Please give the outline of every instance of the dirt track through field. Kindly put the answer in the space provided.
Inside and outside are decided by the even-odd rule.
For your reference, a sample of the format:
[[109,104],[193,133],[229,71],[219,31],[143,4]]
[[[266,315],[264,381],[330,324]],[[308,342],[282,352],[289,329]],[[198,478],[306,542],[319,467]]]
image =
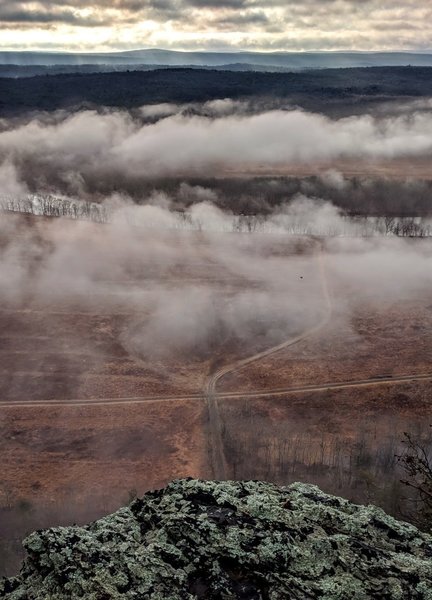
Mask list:
[[297,336],[282,343],[251,356],[224,366],[211,375],[206,384],[205,391],[206,395],[214,394],[216,389],[217,383],[226,375],[240,370],[246,366],[278,352],[300,342],[318,332],[329,322],[331,316],[332,306],[326,277],[324,267],[324,260],[321,253],[317,257],[318,262],[323,295],[325,303],[325,309],[324,314],[320,321],[313,327],[305,331]]
[[222,480],[228,478],[228,468],[224,452],[223,435],[223,425],[217,400],[227,399],[269,398],[293,394],[321,392],[354,388],[387,385],[395,385],[403,383],[432,380],[432,373],[412,374],[397,376],[386,376],[357,380],[322,383],[271,389],[231,392],[217,392],[217,385],[226,375],[236,372],[253,363],[277,353],[306,339],[323,329],[330,320],[332,312],[332,304],[325,271],[324,259],[320,251],[317,256],[324,305],[322,317],[317,324],[298,335],[282,343],[243,359],[221,367],[208,378],[203,392],[190,393],[175,395],[162,395],[109,398],[55,399],[35,400],[10,400],[0,401],[0,408],[17,407],[26,407],[105,406],[109,405],[157,403],[174,403],[180,401],[200,401],[205,400],[208,411],[208,444],[209,458],[214,478]]
[[228,374],[238,371],[250,364],[277,353],[306,339],[321,330],[329,321],[331,317],[332,305],[325,272],[322,252],[319,250],[317,256],[322,291],[324,302],[324,312],[322,317],[316,325],[300,334],[282,343],[255,354],[242,360],[231,363],[222,367],[212,374],[207,381],[204,392],[208,410],[209,422],[209,450],[210,462],[212,466],[214,479],[221,480],[228,479],[228,470],[224,450],[222,424],[219,408],[216,387],[219,381]]
[[[243,392],[223,392],[215,394],[218,399],[239,399],[277,397],[292,394],[310,393],[335,390],[386,385],[394,385],[413,382],[432,381],[432,372],[423,374],[411,374],[393,377],[377,377],[368,379],[336,382],[302,386]],[[147,404],[163,402],[170,403],[181,401],[203,400],[203,393],[195,393],[187,395],[159,396],[123,397],[105,398],[59,399],[35,400],[12,400],[0,401],[0,407],[32,407],[93,406],[118,405],[125,404]]]

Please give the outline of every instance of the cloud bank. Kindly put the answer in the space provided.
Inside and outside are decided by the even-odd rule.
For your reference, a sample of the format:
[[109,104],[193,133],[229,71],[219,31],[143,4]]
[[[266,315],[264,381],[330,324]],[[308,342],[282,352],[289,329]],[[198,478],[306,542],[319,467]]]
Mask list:
[[[388,0],[262,0],[167,0],[97,0],[90,5],[82,1],[60,0],[5,0],[0,5],[1,48],[11,48],[95,50],[122,49],[134,47],[161,47],[181,49],[325,50],[388,50],[403,49],[418,50],[431,49],[432,11],[429,0],[407,0],[398,3]],[[92,27],[92,36],[87,34]]]
[[[367,115],[346,118],[335,121],[321,115],[294,110],[272,110],[258,114],[242,114],[237,103],[230,107],[228,101],[218,101],[213,108],[213,117],[207,117],[185,113],[177,114],[171,105],[144,107],[139,117],[120,111],[101,114],[90,110],[70,115],[59,114],[56,118],[37,118],[23,124],[4,121],[0,133],[0,180],[3,193],[16,193],[21,186],[22,190],[55,192],[59,190],[72,194],[92,194],[91,182],[115,177],[118,182],[155,177],[198,175],[208,177],[218,172],[236,172],[252,168],[331,163],[340,159],[369,161],[415,157],[430,157],[432,153],[432,114],[428,111],[378,118]],[[337,187],[338,182],[329,181],[329,185]]]

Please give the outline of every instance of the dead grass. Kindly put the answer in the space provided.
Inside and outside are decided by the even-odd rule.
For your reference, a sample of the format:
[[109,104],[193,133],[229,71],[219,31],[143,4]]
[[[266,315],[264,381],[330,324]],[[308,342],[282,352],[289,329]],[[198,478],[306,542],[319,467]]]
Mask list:
[[[128,265],[128,271],[119,271],[115,280],[106,283],[111,295],[63,298],[54,294],[30,295],[23,302],[4,301],[0,308],[0,400],[89,399],[86,406],[0,407],[0,534],[15,544],[13,551],[6,549],[9,573],[17,566],[18,539],[36,527],[87,520],[109,512],[128,500],[128,492],[140,494],[178,477],[210,477],[205,403],[199,400],[106,406],[91,405],[91,399],[180,394],[201,391],[208,374],[216,368],[262,349],[262,340],[255,339],[246,345],[232,344],[227,338],[204,354],[179,353],[166,359],[141,356],[124,343],[124,332],[149,315],[144,293],[147,285],[178,286],[190,281],[230,295],[261,285],[250,277],[237,278],[215,262],[199,235],[200,257],[178,267]],[[284,484],[299,479],[318,483],[328,490],[363,502],[374,501],[396,514],[401,497],[394,458],[405,428],[425,434],[432,415],[430,382],[291,395],[286,397],[218,400],[223,424],[225,453],[232,477],[265,479]],[[313,337],[222,379],[217,390],[256,390],[367,378],[382,374],[428,373],[432,360],[432,314],[430,297],[418,297],[415,301],[354,303],[355,310],[348,314],[338,302],[329,325]],[[299,303],[312,296],[320,309],[322,294],[311,242],[280,240],[267,250],[287,260],[302,255],[302,272],[290,271],[292,297]],[[335,298],[352,294],[330,282]],[[319,309],[310,312],[308,327],[321,317]],[[43,235],[43,220],[38,225],[33,235]]]
[[342,159],[330,162],[293,163],[271,167],[267,165],[241,166],[234,169],[225,169],[219,176],[231,176],[270,177],[281,176],[304,177],[322,174],[330,170],[335,170],[341,173],[346,177],[377,177],[398,180],[404,180],[408,178],[430,180],[432,171],[430,158],[426,157],[410,158],[403,158],[383,160]]
[[141,493],[152,487],[162,486],[175,477],[186,476],[200,476],[205,469],[205,449],[203,404],[192,401],[177,401],[168,404],[149,402],[145,404],[104,406],[2,408],[0,444],[2,460],[0,503],[3,507],[17,498],[31,499],[35,504],[57,501],[81,503],[89,497],[109,495],[114,504],[124,497],[127,490],[136,489]]
[[432,311],[430,307],[430,297],[396,303],[389,301],[372,302],[357,306],[352,314],[334,314],[329,324],[317,334],[291,347],[225,377],[220,383],[218,389],[223,391],[276,389],[282,387],[294,387],[304,385],[366,379],[382,375],[411,375],[431,372],[432,356]]
[[198,402],[177,401],[169,404],[151,403],[135,405],[105,406],[0,408],[0,454],[2,462],[0,477],[0,575],[17,573],[22,556],[21,540],[33,530],[52,526],[88,522],[109,513],[150,489],[162,487],[176,477],[208,477],[206,429],[204,405]]

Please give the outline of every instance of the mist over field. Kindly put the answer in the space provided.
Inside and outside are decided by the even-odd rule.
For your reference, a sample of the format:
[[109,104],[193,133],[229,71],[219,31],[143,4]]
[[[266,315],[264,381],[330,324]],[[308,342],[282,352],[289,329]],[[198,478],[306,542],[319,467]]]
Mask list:
[[[387,74],[381,85],[378,72],[306,73],[304,78],[239,77],[239,93],[231,98],[218,93],[232,86],[234,73],[154,73],[146,89],[140,73],[68,75],[0,83],[14,99],[0,105],[0,447],[5,457],[0,487],[0,559],[0,572],[16,573],[21,550],[16,536],[41,526],[89,521],[179,476],[206,479],[262,479],[284,485],[298,479],[359,502],[374,502],[397,516],[419,514],[416,492],[406,493],[396,455],[403,452],[403,431],[413,432],[429,451],[432,265],[432,99],[427,72],[405,69]],[[401,91],[411,77],[419,87]]]
[[[428,168],[432,150],[432,111],[429,99],[381,107],[379,112],[337,119],[270,102],[225,100],[182,105],[164,103],[144,106],[134,111],[114,110],[42,113],[19,119],[3,119],[0,123],[0,180],[2,197],[22,198],[29,194],[52,194],[102,203],[121,198],[141,204],[168,204],[173,209],[183,210],[204,200],[235,214],[270,214],[299,195],[324,200],[351,214],[393,216],[430,216],[431,181]],[[412,172],[403,172],[409,160]]]
[[231,599],[376,597],[431,599],[432,431],[432,9],[430,0],[147,0],[143,1],[0,0],[0,597],[6,600],[163,597]]
[[126,112],[114,111],[105,114],[89,111],[47,119],[35,119],[22,125],[3,122],[3,130],[0,134],[0,151],[3,161],[7,159],[17,168],[17,178],[28,184],[37,176],[40,185],[49,184],[55,173],[64,184],[75,185],[77,190],[86,176],[101,176],[112,171],[126,177],[203,173],[210,170],[246,168],[264,163],[269,167],[318,161],[329,162],[344,158],[368,160],[431,156],[432,116],[430,112],[414,112],[409,115],[375,118],[369,115],[333,120],[323,116],[293,109],[287,111],[273,110],[251,115],[236,112],[244,105],[222,103],[216,104],[221,114],[211,117],[186,114],[170,114],[171,106],[145,107],[141,111],[144,117],[156,117],[156,122],[144,123]]
[[[253,290],[224,294],[207,285],[153,285],[151,278],[144,292],[148,316],[121,333],[122,343],[135,354],[164,356],[171,351],[208,355],[214,343],[220,347],[228,341],[239,344],[259,337],[261,346],[274,344],[303,326],[319,309],[320,300],[314,293],[291,304],[290,289],[299,287],[303,260],[299,257],[290,265],[267,250],[271,244],[289,234],[325,236],[324,247],[329,269],[358,297],[401,297],[426,291],[431,284],[429,250],[415,244],[389,239],[393,236],[431,235],[431,184],[425,179],[408,178],[396,182],[389,178],[344,175],[336,166],[346,160],[367,164],[380,160],[416,159],[429,160],[432,155],[432,107],[429,99],[382,106],[380,113],[334,119],[269,100],[239,101],[224,99],[203,103],[146,105],[134,111],[112,110],[56,111],[0,121],[0,180],[2,209],[44,215],[56,215],[100,221],[103,225],[70,223],[61,219],[35,234],[30,227],[11,232],[7,215],[1,219],[7,241],[3,246],[0,276],[5,301],[23,303],[30,294],[43,299],[46,292],[65,302],[91,303],[101,297],[106,308],[114,305],[119,294],[124,302],[135,305],[138,297],[109,282],[139,269],[139,277],[168,274],[185,262],[200,263],[202,252],[235,280],[254,282]],[[311,176],[248,177],[247,172],[265,164],[266,169],[319,164],[326,166]],[[231,235],[236,232],[254,234],[251,238]],[[238,172],[239,182],[231,174]]]
[[[314,322],[323,310],[322,294],[316,272],[315,255],[322,247],[327,269],[341,287],[351,290],[353,307],[365,299],[404,300],[432,292],[432,249],[419,241],[381,236],[361,236],[353,223],[344,220],[334,206],[302,197],[286,207],[284,212],[274,214],[259,231],[238,233],[233,232],[233,215],[222,211],[207,201],[196,204],[180,216],[165,207],[116,203],[110,223],[102,224],[56,219],[29,227],[5,213],[0,215],[1,239],[0,281],[3,305],[25,308],[29,302],[48,307],[54,301],[75,309],[105,312],[121,307],[132,312],[142,306],[147,314],[140,320],[127,323],[121,334],[121,343],[133,353],[146,357],[160,357],[184,352],[205,359],[225,344],[255,344],[259,338],[259,346],[273,345]],[[335,309],[349,318],[352,307],[334,297]],[[193,274],[202,268],[211,268],[215,274],[215,281],[208,280]],[[326,237],[308,241],[307,231],[324,233]],[[218,275],[221,271],[229,275],[224,287],[219,287]],[[343,237],[333,237],[332,232],[342,232]],[[295,235],[290,242],[290,226]],[[296,244],[301,254],[295,255]]]

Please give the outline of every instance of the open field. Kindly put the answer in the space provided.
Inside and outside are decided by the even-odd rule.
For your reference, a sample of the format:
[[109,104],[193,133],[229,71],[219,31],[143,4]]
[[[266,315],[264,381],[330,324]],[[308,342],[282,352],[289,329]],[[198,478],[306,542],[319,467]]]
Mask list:
[[[403,430],[428,438],[432,381],[367,383],[369,379],[429,373],[432,355],[432,320],[429,261],[432,250],[430,241],[374,240],[313,240],[304,238],[142,230],[124,225],[98,225],[0,214],[1,235],[0,380],[0,453],[3,465],[0,480],[0,571],[13,573],[20,555],[19,542],[27,531],[43,526],[91,519],[117,508],[131,495],[163,485],[175,477],[190,476],[208,478],[221,473],[213,462],[219,452],[226,477],[264,479],[284,483],[299,479],[319,483],[324,489],[364,502],[376,502],[397,515],[405,507],[395,456],[401,449]],[[267,390],[363,379],[367,385],[341,389],[289,392],[264,396]],[[229,364],[232,368],[215,380],[210,393],[209,382]],[[258,355],[257,359],[238,370],[239,361]]]
[[[320,308],[319,301],[293,311],[295,318],[287,320],[283,297],[288,288],[296,291],[297,300],[319,292],[312,243],[300,240],[275,242],[265,237],[257,249],[251,240],[224,236],[224,242],[192,233],[168,233],[155,235],[145,231],[131,231],[135,238],[124,248],[117,236],[125,233],[107,226],[63,221],[59,232],[58,222],[12,215],[0,215],[5,227],[0,243],[4,245],[4,283],[0,313],[0,400],[35,400],[90,399],[196,393],[202,391],[207,377],[217,364],[242,355],[245,335],[250,349],[260,350],[301,330]],[[276,299],[272,314],[267,314],[266,303],[269,282]],[[248,254],[257,255],[257,268],[244,262]],[[233,333],[230,322],[242,318],[239,331]],[[198,319],[205,320],[201,337],[196,331]],[[79,253],[76,263],[68,262],[75,251]],[[279,268],[287,280],[279,282]],[[293,258],[286,265],[282,263],[287,255]],[[273,272],[264,272],[268,264]],[[52,287],[54,277],[58,284]]]
[[296,163],[291,161],[285,165],[270,166],[266,164],[253,166],[248,165],[225,169],[218,175],[222,177],[232,176],[243,177],[247,176],[254,177],[294,177],[303,178],[311,176],[323,176],[330,171],[335,170],[347,178],[361,177],[378,178],[385,180],[397,180],[406,181],[410,179],[415,180],[430,181],[432,177],[432,162],[430,157],[411,157],[407,158],[396,158],[384,160],[370,159],[340,159],[336,161],[324,161],[320,162],[312,161],[305,163]]
[[262,390],[316,384],[321,384],[373,378],[385,375],[393,377],[431,372],[432,356],[431,332],[432,328],[432,307],[428,296],[413,301],[360,303],[347,319],[347,314],[334,314],[330,322],[321,330],[298,344],[226,376],[219,384],[219,390],[234,391]]
[[177,401],[172,405],[148,402],[145,406],[93,407],[89,405],[77,407],[51,407],[2,408],[0,423],[0,453],[3,464],[0,479],[1,498],[0,517],[0,563],[3,569],[14,569],[20,554],[20,541],[31,530],[52,525],[87,521],[114,510],[134,496],[154,487],[161,487],[173,479],[186,476],[202,477],[206,471],[205,413],[202,404],[192,401]]

